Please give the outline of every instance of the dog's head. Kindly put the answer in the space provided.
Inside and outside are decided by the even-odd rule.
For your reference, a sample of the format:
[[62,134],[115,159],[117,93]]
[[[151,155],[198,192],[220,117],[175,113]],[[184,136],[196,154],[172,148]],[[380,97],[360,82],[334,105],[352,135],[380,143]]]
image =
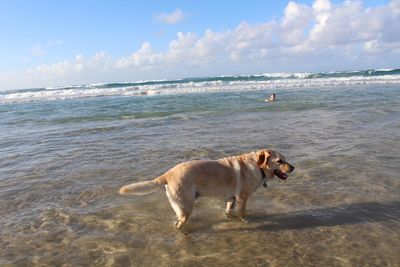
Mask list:
[[285,157],[281,154],[275,151],[269,150],[262,150],[257,152],[257,163],[259,168],[263,170],[267,177],[267,179],[271,179],[275,176],[281,179],[287,179],[287,174],[292,172],[294,170],[294,166],[285,161]]

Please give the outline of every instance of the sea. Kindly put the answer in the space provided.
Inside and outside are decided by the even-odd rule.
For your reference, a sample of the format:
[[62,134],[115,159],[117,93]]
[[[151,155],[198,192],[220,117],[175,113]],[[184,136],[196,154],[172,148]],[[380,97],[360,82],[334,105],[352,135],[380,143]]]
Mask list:
[[[0,266],[400,266],[400,69],[371,70],[315,73],[272,73],[117,83],[103,83],[14,90],[0,90]],[[278,151],[296,168],[286,181],[275,179],[270,181],[267,188],[260,187],[249,200],[247,210],[249,223],[224,217],[225,202],[217,199],[199,198],[188,222],[181,231],[174,228],[175,216],[163,189],[146,196],[120,196],[117,189],[129,183],[153,179],[180,162],[196,159],[215,159],[246,153],[265,148]],[[272,93],[276,93],[276,102],[264,102]]]

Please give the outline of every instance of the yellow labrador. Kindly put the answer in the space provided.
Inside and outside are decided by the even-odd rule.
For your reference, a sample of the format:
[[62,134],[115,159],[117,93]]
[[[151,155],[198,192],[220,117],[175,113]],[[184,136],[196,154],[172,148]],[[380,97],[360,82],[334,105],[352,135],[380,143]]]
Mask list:
[[287,179],[287,173],[294,171],[294,166],[285,161],[284,156],[277,152],[265,149],[249,153],[225,158],[217,160],[197,160],[180,163],[163,174],[153,180],[129,184],[120,188],[119,193],[124,194],[144,195],[152,193],[164,185],[166,189],[166,194],[172,207],[178,218],[176,225],[178,229],[187,221],[192,211],[196,198],[201,197],[212,197],[221,199],[227,201],[226,215],[231,218],[231,213],[237,202],[238,208],[238,217],[245,222],[245,209],[247,200],[257,189],[261,185],[266,186],[266,182],[276,176],[282,179]]

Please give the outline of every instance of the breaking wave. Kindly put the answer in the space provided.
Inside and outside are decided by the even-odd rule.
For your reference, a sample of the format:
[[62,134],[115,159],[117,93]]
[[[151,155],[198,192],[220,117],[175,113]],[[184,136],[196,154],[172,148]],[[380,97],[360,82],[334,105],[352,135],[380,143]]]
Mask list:
[[49,100],[57,100],[92,97],[107,96],[144,96],[162,94],[179,94],[212,92],[239,91],[288,88],[319,88],[347,86],[385,84],[400,84],[400,69],[378,69],[374,70],[347,71],[339,72],[305,73],[267,73],[256,75],[246,75],[193,78],[170,80],[158,80],[120,83],[101,83],[82,85],[75,85],[5,91],[0,92],[0,104]]

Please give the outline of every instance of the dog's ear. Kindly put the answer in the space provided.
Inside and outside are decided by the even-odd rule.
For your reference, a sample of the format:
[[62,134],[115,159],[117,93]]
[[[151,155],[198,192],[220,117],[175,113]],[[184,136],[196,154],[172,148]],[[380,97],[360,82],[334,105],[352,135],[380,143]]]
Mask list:
[[267,165],[268,159],[270,155],[267,150],[264,150],[260,152],[258,156],[258,160],[257,162],[259,167],[261,168],[265,168]]

